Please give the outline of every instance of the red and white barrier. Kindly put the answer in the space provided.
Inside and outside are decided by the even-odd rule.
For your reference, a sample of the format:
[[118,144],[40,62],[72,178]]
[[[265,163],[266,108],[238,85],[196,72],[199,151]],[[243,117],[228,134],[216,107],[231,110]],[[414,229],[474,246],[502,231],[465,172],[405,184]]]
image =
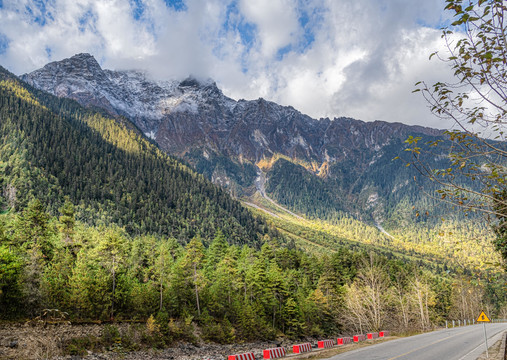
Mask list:
[[263,352],[263,358],[266,359],[274,359],[283,357],[286,355],[286,351],[285,348],[281,347],[279,347],[275,348],[265,349]]
[[349,337],[344,337],[342,338],[338,338],[337,341],[337,345],[341,345],[350,344],[352,341],[353,340]]
[[321,340],[323,341],[318,341],[318,348],[322,349],[325,348],[329,348],[334,346],[334,341],[330,340]]
[[353,337],[353,341],[356,342],[364,341],[366,338],[364,334],[359,334],[361,335],[354,335]]
[[228,357],[228,360],[255,360],[255,357],[253,353],[251,352],[247,353],[233,355],[229,355]]
[[308,352],[312,350],[312,347],[310,343],[303,343],[305,344],[301,344],[295,345],[293,347],[293,353],[297,354],[305,352]]
[[379,337],[379,333],[377,332],[373,332],[375,333],[369,333],[367,334],[367,338],[371,340],[371,339],[375,339]]
[[380,331],[379,333],[379,337],[388,337],[390,335],[390,331]]

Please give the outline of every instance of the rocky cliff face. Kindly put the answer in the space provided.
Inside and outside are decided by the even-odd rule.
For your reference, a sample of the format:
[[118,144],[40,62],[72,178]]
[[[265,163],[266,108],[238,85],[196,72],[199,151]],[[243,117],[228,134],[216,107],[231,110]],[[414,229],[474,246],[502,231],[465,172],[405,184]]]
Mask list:
[[190,78],[183,81],[154,81],[144,73],[136,71],[114,71],[102,69],[92,55],[78,54],[68,59],[48,64],[41,69],[22,76],[23,80],[38,88],[59,96],[72,98],[84,105],[102,107],[113,115],[123,115],[135,123],[145,134],[153,139],[166,151],[179,155],[183,155],[195,148],[213,151],[226,156],[246,159],[255,162],[275,154],[282,154],[292,158],[321,163],[338,161],[354,150],[367,149],[378,151],[393,138],[405,139],[408,133],[438,134],[437,130],[376,121],[371,123],[345,118],[315,120],[290,107],[286,107],[261,99],[253,101],[240,100],[236,101],[225,96],[212,81],[200,81]]

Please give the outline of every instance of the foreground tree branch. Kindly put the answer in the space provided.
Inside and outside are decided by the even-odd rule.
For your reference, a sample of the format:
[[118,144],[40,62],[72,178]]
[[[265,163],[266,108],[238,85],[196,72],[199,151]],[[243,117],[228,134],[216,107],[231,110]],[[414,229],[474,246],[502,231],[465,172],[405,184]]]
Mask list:
[[[445,131],[446,141],[433,141],[422,144],[421,138],[410,137],[406,140],[411,157],[410,164],[414,165],[420,173],[441,186],[434,197],[462,208],[466,212],[481,212],[494,218],[493,228],[497,236],[495,246],[505,260],[507,257],[507,167],[507,147],[505,141],[507,120],[507,26],[504,21],[507,5],[503,0],[446,0],[446,10],[453,12],[455,20],[451,25],[443,29],[442,37],[445,42],[447,50],[445,56],[435,53],[431,54],[430,59],[434,56],[448,64],[453,73],[455,82],[438,82],[430,86],[423,81],[417,83],[415,92],[420,92],[428,103],[432,113],[441,119],[450,120],[455,124],[454,129]],[[443,169],[432,168],[428,163],[425,156],[432,153],[432,148],[438,149],[441,155],[445,150],[449,161],[449,166]]]

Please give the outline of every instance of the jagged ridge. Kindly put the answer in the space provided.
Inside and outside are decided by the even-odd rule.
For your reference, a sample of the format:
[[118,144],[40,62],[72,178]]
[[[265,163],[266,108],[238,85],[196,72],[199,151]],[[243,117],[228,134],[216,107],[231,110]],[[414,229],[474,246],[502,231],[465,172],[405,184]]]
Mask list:
[[368,123],[348,118],[326,119],[317,120],[303,114],[291,107],[283,106],[261,99],[250,101],[242,100],[236,101],[224,96],[213,81],[201,81],[191,78],[180,81],[156,81],[149,78],[146,73],[138,71],[119,71],[103,70],[92,55],[78,54],[68,59],[48,64],[41,69],[22,76],[24,80],[36,87],[56,95],[72,98],[86,106],[92,105],[101,107],[114,115],[122,114],[128,117],[147,135],[157,141],[161,148],[171,153],[183,155],[195,148],[212,150],[226,156],[240,157],[255,162],[275,154],[281,154],[294,158],[321,163],[339,161],[355,149],[365,148],[378,151],[393,138],[404,139],[408,133],[421,133],[429,135],[439,135],[440,131],[427,128],[378,121]]
[[[340,197],[339,205],[334,207],[356,214],[362,211],[374,212],[377,204],[390,195],[392,189],[398,189],[406,185],[406,176],[397,177],[397,169],[403,166],[402,162],[393,165],[388,162],[403,150],[403,142],[409,135],[438,136],[443,132],[434,129],[380,121],[365,122],[349,118],[314,119],[289,106],[282,106],[261,98],[257,100],[234,100],[226,97],[213,81],[188,78],[182,81],[160,81],[151,79],[146,73],[139,71],[114,71],[102,69],[90,54],[79,54],[67,59],[49,64],[21,78],[36,87],[59,96],[70,97],[87,106],[100,106],[113,115],[123,115],[130,119],[144,134],[152,139],[166,152],[183,157],[216,183],[229,188],[235,193],[254,190],[255,172],[269,171],[276,159],[284,158],[304,167],[312,173],[326,179],[324,193]],[[275,198],[293,209],[296,204],[280,194]],[[282,179],[276,174],[268,173],[268,189],[274,189],[269,183],[270,179]],[[389,174],[384,174],[387,166],[391,169]],[[293,192],[305,189],[286,189]],[[374,179],[364,174],[375,174]]]

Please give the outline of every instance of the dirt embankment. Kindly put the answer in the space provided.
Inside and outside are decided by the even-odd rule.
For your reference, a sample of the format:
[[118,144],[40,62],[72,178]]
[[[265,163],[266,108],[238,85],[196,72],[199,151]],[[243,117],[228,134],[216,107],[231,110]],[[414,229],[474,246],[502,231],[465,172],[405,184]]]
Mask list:
[[[0,360],[9,359],[49,359],[68,360],[87,359],[92,360],[99,359],[103,360],[116,359],[134,360],[171,359],[185,360],[198,359],[208,359],[219,360],[226,359],[228,355],[249,352],[254,352],[257,359],[262,358],[263,349],[281,346],[289,348],[293,345],[295,341],[286,340],[225,345],[211,344],[197,340],[193,344],[178,342],[162,349],[155,349],[144,346],[138,346],[145,341],[142,337],[146,330],[145,324],[127,324],[121,323],[112,325],[96,324],[75,325],[65,324],[42,324],[27,323],[23,324],[0,324]],[[117,339],[115,334],[121,334]]]

